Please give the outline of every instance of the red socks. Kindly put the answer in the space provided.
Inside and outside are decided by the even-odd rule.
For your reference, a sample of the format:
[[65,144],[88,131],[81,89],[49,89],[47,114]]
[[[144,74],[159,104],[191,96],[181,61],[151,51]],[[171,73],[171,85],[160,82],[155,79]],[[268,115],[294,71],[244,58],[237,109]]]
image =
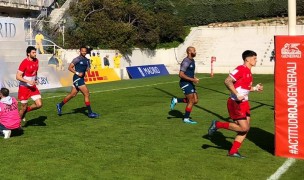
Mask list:
[[224,129],[228,129],[229,127],[229,122],[216,122],[216,124],[215,124],[217,129],[223,128]]
[[62,102],[63,104],[67,103],[67,102],[64,98]]
[[26,112],[30,112],[32,110],[30,106],[28,106]]
[[240,142],[236,141],[234,141],[232,146],[229,152],[229,154],[232,154],[237,153],[239,148],[240,148],[241,144]]

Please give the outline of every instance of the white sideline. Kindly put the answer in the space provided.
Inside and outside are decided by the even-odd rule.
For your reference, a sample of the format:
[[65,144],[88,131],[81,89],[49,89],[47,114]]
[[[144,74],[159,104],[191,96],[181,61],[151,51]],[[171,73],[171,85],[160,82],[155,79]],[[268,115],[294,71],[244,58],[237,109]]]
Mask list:
[[[90,92],[90,94],[92,94],[104,92],[114,91],[123,90],[138,88],[145,87],[154,86],[164,84],[175,83],[179,81],[174,81],[172,82],[158,83],[154,84],[139,86],[128,87],[122,88],[113,89],[105,90]],[[66,95],[62,95],[47,97],[42,99],[48,99],[60,97],[64,97],[67,95],[65,94]]]
[[[105,90],[90,92],[90,94],[92,94],[104,92],[114,91],[123,90],[138,88],[153,86],[165,84],[176,83],[180,81],[171,81],[169,82],[158,83],[146,85],[140,86],[136,86],[121,88],[113,89]],[[42,99],[50,99],[60,97],[65,97],[66,95],[66,94],[64,95],[52,96],[44,98]],[[203,78],[199,78],[199,79],[210,78],[208,77],[201,77]]]
[[266,179],[269,180],[276,180],[280,179],[280,178],[289,168],[291,166],[296,162],[296,160],[292,158],[288,158],[280,168],[278,168],[278,170],[268,178]]

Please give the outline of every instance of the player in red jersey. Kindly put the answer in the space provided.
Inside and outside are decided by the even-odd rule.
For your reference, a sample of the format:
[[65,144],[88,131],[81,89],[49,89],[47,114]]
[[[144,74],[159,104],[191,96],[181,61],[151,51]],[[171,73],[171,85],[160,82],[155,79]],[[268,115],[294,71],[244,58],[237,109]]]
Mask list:
[[256,65],[257,59],[257,54],[253,51],[247,50],[243,52],[242,56],[244,64],[239,66],[233,71],[229,75],[225,80],[226,87],[230,90],[231,94],[227,102],[227,106],[230,117],[234,122],[221,122],[213,120],[210,127],[208,131],[209,136],[212,136],[217,130],[221,128],[231,130],[237,132],[237,134],[228,155],[232,157],[244,158],[244,156],[240,155],[238,151],[242,143],[245,139],[248,132],[250,128],[250,106],[248,100],[248,95],[250,91],[262,91],[264,86],[260,83],[253,87],[253,79],[251,71],[251,68]]
[[[27,55],[27,59],[26,57],[21,63],[18,70],[16,75],[16,79],[20,81],[19,86],[18,94],[18,98],[21,102],[21,108],[19,112],[21,118],[25,121],[25,117],[26,113],[32,111],[32,110],[36,110],[42,107],[42,104],[41,95],[36,85],[37,81],[37,74],[39,66],[39,61],[36,57],[36,48],[32,46],[29,46],[26,51]],[[28,99],[31,98],[34,102],[32,105],[28,106]]]

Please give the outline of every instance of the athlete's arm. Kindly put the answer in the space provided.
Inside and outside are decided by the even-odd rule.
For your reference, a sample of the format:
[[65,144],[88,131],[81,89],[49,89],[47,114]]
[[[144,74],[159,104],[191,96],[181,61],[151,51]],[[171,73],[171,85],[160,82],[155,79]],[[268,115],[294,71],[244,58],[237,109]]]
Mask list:
[[83,73],[79,72],[76,72],[75,67],[76,66],[72,63],[71,62],[68,68],[68,70],[74,74],[79,75],[77,76],[82,77]]
[[23,82],[27,83],[31,85],[35,85],[35,80],[30,81],[25,79],[22,77],[23,74],[24,73],[18,70],[16,75],[16,79],[22,82]]
[[185,73],[186,72],[180,71],[179,73],[179,77],[185,80],[192,81],[190,82],[198,83],[199,81],[199,79],[195,78],[188,77]]
[[228,76],[225,80],[224,83],[227,88],[229,91],[237,96],[238,100],[243,100],[244,98],[244,96],[239,94],[238,93],[234,86],[234,84],[235,80],[229,75]]

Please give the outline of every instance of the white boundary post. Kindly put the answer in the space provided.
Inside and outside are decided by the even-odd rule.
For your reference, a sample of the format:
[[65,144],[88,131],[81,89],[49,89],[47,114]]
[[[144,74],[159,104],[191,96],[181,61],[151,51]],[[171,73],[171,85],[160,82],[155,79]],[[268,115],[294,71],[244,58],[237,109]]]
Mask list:
[[291,35],[296,35],[296,0],[288,0],[288,34]]

